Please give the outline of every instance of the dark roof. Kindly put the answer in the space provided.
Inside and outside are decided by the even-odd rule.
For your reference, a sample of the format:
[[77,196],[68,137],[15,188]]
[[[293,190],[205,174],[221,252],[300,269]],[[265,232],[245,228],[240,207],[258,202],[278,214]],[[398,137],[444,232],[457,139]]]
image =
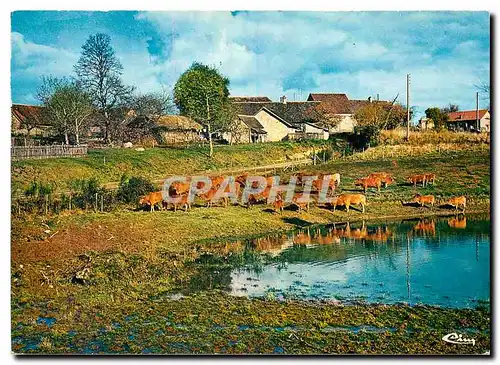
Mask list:
[[317,123],[311,122],[304,122],[304,123],[309,125],[315,128],[321,129],[325,131],[329,131],[327,130],[329,129],[322,126]]
[[160,126],[168,130],[175,131],[185,131],[189,130],[196,131],[200,131],[204,128],[198,123],[189,117],[178,115],[164,115],[159,117],[156,123]]
[[324,93],[311,93],[308,97],[307,101],[315,101],[322,102],[324,108],[326,107],[325,111],[334,114],[351,114],[351,102],[348,98],[346,94]]
[[42,114],[45,107],[33,105],[13,104],[11,108],[12,114],[16,116],[21,122],[28,118],[32,118],[36,120],[39,124],[43,125],[43,118]]
[[228,98],[233,102],[272,102],[270,101],[272,100],[265,96],[234,96]]
[[[467,121],[475,121],[476,119],[476,110],[471,110],[467,111],[460,111],[448,113],[448,122]],[[484,115],[489,111],[487,110],[479,110],[478,113],[478,118],[480,119],[484,117]]]
[[337,114],[355,114],[359,109],[364,107],[370,103],[370,102],[375,103],[374,102],[386,104],[391,104],[386,101],[371,100],[373,101],[365,100],[349,100],[346,94],[328,93],[311,93],[308,97],[307,101],[317,101],[321,102],[322,106],[322,110],[326,113]]
[[291,127],[295,127],[299,124],[309,119],[309,114],[314,107],[320,103],[314,102],[289,102],[285,103],[275,102],[262,103],[251,102],[247,103],[232,103],[236,109],[238,114],[245,115],[254,115],[264,108],[271,114],[284,122],[284,124]]
[[239,119],[252,130],[257,133],[260,134],[267,134],[267,133],[264,129],[264,128],[254,116],[242,115],[238,115]]

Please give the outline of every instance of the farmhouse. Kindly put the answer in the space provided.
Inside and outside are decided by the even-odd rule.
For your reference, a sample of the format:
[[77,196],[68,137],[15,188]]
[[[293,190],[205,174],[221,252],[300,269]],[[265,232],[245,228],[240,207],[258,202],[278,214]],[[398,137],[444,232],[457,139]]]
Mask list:
[[[268,141],[304,139],[328,139],[331,133],[353,132],[355,124],[354,114],[361,108],[372,102],[370,97],[366,100],[349,100],[346,94],[326,93],[310,93],[306,101],[287,101],[285,96],[281,97],[279,102],[272,102],[269,98],[260,96],[230,97],[231,101],[236,108],[238,116],[238,124],[242,126],[241,131],[249,136],[243,139],[235,137],[235,132],[227,133],[223,136],[231,143],[242,143]],[[373,102],[389,103],[385,101],[375,101]],[[261,125],[262,129],[258,126],[256,122]],[[241,142],[234,141],[241,140]]]
[[381,103],[389,105],[389,101],[372,100],[371,96],[364,100],[349,99],[346,94],[334,93],[310,93],[307,100],[312,101],[321,102],[316,108],[316,112],[322,115],[330,126],[329,131],[331,133],[351,133],[356,125],[356,121],[354,117],[357,111],[373,102],[374,103]]
[[460,111],[448,113],[448,118],[447,125],[449,129],[454,130],[469,131],[478,129],[478,130],[486,132],[490,132],[490,112],[484,109],[478,111],[479,126],[477,126],[476,121],[476,110]]
[[185,116],[175,115],[166,115],[159,117],[156,123],[165,144],[187,143],[192,142],[200,141],[203,139],[202,134],[203,127],[201,125],[190,118]]
[[28,134],[27,126],[34,126],[29,132],[30,135],[46,135],[48,130],[51,126],[44,121],[42,113],[43,113],[43,106],[17,104],[13,104],[11,108],[11,132],[15,135],[24,135]]
[[204,128],[201,125],[190,118],[185,116],[175,115],[164,115],[154,119],[144,116],[136,116],[134,111],[130,111],[125,119],[127,135],[128,140],[136,143],[152,137],[159,143],[166,144],[182,144],[200,141],[203,139],[202,133]]
[[434,121],[430,118],[423,117],[419,120],[418,127],[421,130],[425,130],[434,129]]

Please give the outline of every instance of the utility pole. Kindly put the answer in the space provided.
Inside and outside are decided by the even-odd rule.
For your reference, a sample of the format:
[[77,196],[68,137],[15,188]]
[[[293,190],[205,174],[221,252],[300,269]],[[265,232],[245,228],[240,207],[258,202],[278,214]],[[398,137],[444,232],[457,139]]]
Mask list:
[[407,129],[406,138],[407,142],[409,140],[410,128],[410,74],[407,74],[406,83],[406,94],[407,114]]
[[479,100],[479,92],[476,92],[476,130],[478,130],[480,129],[479,122]]

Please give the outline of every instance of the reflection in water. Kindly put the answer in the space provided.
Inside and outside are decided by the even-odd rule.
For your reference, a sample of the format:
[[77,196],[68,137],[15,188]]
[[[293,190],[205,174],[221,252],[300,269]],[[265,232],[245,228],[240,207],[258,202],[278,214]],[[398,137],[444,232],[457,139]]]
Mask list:
[[413,228],[413,230],[409,233],[414,235],[417,236],[425,237],[430,236],[435,237],[436,235],[435,220],[433,219],[423,219],[418,222]]
[[370,302],[392,303],[401,301],[457,307],[473,307],[481,300],[489,300],[489,262],[490,224],[489,217],[469,217],[469,225],[465,224],[465,217],[414,220],[381,224],[358,223],[333,225],[303,229],[287,234],[276,234],[251,240],[217,244],[217,254],[210,260],[217,260],[218,255],[224,255],[224,266],[233,268],[221,270],[212,262],[190,286],[192,290],[224,289],[235,295],[258,297],[265,296],[290,297],[306,299],[364,299]]
[[463,215],[462,215],[452,218],[451,217],[448,221],[448,225],[452,228],[463,229],[465,229],[467,225],[467,221],[465,216]]

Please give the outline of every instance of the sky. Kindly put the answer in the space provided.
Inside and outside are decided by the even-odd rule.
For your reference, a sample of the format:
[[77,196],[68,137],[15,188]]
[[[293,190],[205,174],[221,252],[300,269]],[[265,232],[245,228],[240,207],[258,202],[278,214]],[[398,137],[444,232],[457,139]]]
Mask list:
[[[416,120],[430,107],[457,104],[463,110],[475,108],[476,85],[490,79],[490,21],[488,12],[248,12],[244,11],[222,12],[151,12],[17,11],[12,14],[11,90],[13,103],[37,104],[36,91],[42,75],[73,76],[73,66],[78,60],[82,46],[89,35],[101,32],[109,35],[117,56],[124,67],[122,76],[125,83],[136,86],[140,93],[173,88],[178,77],[195,61],[217,67],[221,73],[230,79],[230,93],[234,96],[267,96],[276,101],[284,94],[290,100],[305,100],[310,92],[346,93],[350,99],[364,99],[378,95],[383,100],[392,100],[398,95],[398,101],[406,105],[406,73],[411,74],[411,106],[416,107]],[[484,94],[480,96],[480,108],[487,108],[490,102]]]

